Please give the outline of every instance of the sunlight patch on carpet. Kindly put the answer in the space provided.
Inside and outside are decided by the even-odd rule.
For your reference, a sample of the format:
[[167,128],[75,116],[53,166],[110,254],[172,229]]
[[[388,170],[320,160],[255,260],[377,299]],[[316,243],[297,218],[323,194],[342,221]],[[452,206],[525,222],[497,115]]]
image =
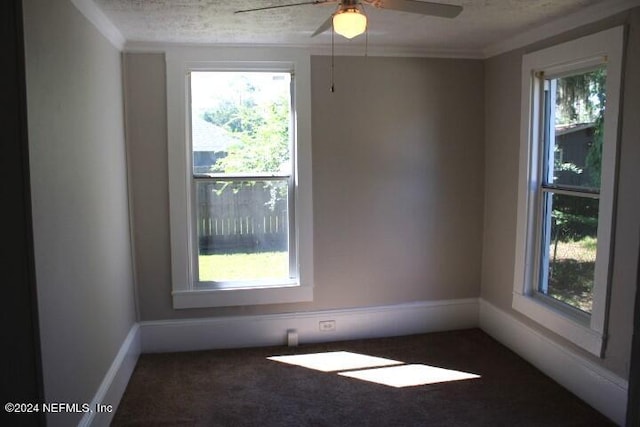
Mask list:
[[267,359],[275,361],[299,366],[324,372],[330,372],[369,368],[373,368],[403,364],[404,362],[378,357],[343,351],[338,351],[334,352],[330,352],[296,355],[276,356],[268,357]]
[[336,373],[341,376],[347,377],[399,388],[481,378],[480,375],[466,372],[419,364],[407,364],[403,362],[390,359],[343,351],[315,353],[296,355],[270,356],[266,359],[328,373]]
[[369,369],[347,372],[340,372],[339,375],[399,388],[446,382],[480,378],[480,376],[475,374],[453,370],[418,364],[410,364],[408,365],[396,366],[373,369]]

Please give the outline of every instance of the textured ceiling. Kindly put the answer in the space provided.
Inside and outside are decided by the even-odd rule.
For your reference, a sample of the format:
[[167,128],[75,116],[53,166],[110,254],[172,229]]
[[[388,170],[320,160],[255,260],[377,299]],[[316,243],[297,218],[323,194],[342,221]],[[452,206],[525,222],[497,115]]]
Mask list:
[[[302,0],[94,0],[96,4],[120,31],[129,42],[154,42],[167,43],[324,45],[331,42],[330,30],[311,39],[310,34],[335,10],[335,5],[307,5],[233,15],[234,10],[295,3]],[[442,0],[439,2],[460,5],[465,9],[457,18],[449,19],[417,15],[368,7],[370,45],[446,51],[476,51],[597,3],[607,3],[613,0]],[[364,36],[348,41],[336,36],[336,41],[342,44],[364,42]]]

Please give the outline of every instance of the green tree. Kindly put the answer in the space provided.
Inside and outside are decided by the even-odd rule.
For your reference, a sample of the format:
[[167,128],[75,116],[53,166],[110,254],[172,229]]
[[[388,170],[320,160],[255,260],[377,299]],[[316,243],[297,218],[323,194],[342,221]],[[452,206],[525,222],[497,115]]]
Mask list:
[[[204,119],[229,131],[239,142],[227,148],[226,156],[219,158],[212,167],[212,172],[238,174],[246,173],[251,174],[290,172],[290,138],[291,108],[288,94],[283,94],[276,97],[261,97],[260,90],[243,80],[236,84],[241,85],[240,96],[235,98],[222,100],[216,107],[205,112]],[[287,187],[275,182],[266,181],[259,184],[270,194],[267,204],[271,210],[275,210],[277,204],[286,203],[287,195]],[[237,185],[224,184],[215,191],[219,194],[228,190],[237,191],[243,186],[255,186],[256,182],[247,181]]]
[[594,122],[603,112],[603,108],[605,101],[606,68],[602,67],[590,72],[570,76],[557,79],[556,100],[556,124],[583,122]]
[[[593,141],[587,154],[585,168],[588,172],[589,185],[599,189],[600,183],[602,152],[603,120],[606,102],[605,86],[606,82],[606,68],[603,67],[593,71],[556,79],[556,101],[555,124],[560,125],[583,123],[594,123]],[[589,237],[595,237],[597,233],[598,203],[596,199],[561,196],[554,197],[552,217],[554,249],[553,262],[555,264],[557,246],[559,241],[577,241]],[[572,163],[561,163],[556,159],[554,166],[554,171],[562,171],[566,173],[581,174],[585,171]]]
[[594,123],[594,129],[593,142],[589,149],[586,160],[586,168],[591,185],[598,189],[600,185],[604,116],[606,101],[606,68],[602,67],[593,71],[557,79],[555,124],[586,123]]
[[[288,97],[282,96],[271,103],[264,105],[257,105],[252,108],[238,108],[236,116],[241,123],[248,123],[252,125],[234,129],[231,125],[224,126],[238,138],[239,143],[229,147],[227,156],[218,160],[215,166],[218,170],[228,173],[248,173],[252,172],[261,173],[270,172],[277,173],[287,166],[290,159],[290,110]],[[235,123],[234,118],[228,123]]]

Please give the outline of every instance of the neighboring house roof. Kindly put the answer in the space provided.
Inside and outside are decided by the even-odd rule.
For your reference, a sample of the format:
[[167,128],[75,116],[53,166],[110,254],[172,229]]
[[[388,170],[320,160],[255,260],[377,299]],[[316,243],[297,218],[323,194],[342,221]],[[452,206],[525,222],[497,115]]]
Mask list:
[[241,142],[236,138],[235,138],[225,129],[205,120],[200,114],[194,116],[192,124],[192,135],[193,151],[198,152],[226,152],[229,146]]
[[586,129],[595,127],[595,123],[578,123],[580,124],[563,125],[559,125],[555,127],[555,135],[558,136],[575,132],[580,131]]

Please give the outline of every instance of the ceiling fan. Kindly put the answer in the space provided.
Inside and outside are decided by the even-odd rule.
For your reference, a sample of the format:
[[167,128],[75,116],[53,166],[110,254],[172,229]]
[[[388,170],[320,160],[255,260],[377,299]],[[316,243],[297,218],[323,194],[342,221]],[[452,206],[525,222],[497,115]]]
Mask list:
[[295,3],[240,10],[233,13],[244,13],[298,6],[311,5],[338,4],[337,9],[311,36],[311,38],[327,30],[333,26],[335,32],[350,39],[366,32],[367,19],[364,9],[364,4],[381,9],[385,9],[439,17],[452,18],[456,17],[462,10],[461,6],[414,0],[315,0]]

